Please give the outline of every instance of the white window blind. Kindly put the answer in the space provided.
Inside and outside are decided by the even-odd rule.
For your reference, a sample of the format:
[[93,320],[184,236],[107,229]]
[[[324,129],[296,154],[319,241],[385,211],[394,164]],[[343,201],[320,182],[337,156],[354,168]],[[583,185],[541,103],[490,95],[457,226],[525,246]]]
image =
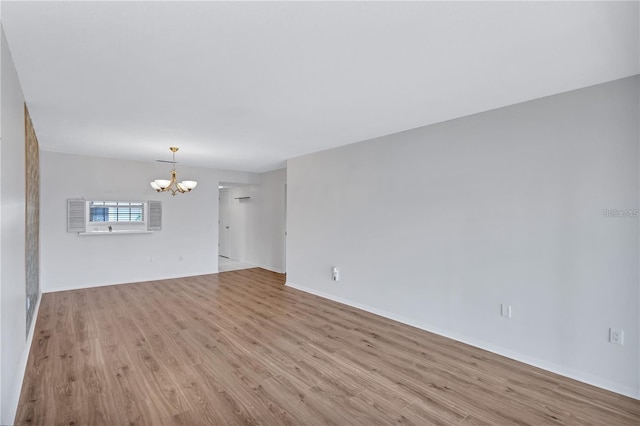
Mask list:
[[116,223],[118,222],[143,223],[145,220],[144,202],[101,201],[89,201],[89,223]]

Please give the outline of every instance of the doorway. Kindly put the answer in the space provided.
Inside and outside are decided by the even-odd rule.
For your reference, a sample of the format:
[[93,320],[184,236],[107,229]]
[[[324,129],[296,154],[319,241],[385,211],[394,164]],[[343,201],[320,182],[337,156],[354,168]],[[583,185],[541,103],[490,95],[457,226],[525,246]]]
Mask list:
[[231,214],[230,193],[229,188],[219,189],[219,242],[218,246],[219,256],[229,259],[230,257],[230,218]]
[[281,170],[265,176],[260,183],[236,183],[220,182],[218,186],[219,197],[218,226],[218,270],[222,271],[260,267],[281,273],[285,272],[286,242],[286,182],[283,182],[286,177]]
[[246,216],[238,207],[238,200],[233,198],[238,196],[238,188],[246,187],[246,184],[239,184],[219,183],[219,213],[218,220],[219,224],[218,243],[218,271],[223,272],[243,269],[254,268],[255,265],[240,260],[246,253],[246,234],[247,220]]

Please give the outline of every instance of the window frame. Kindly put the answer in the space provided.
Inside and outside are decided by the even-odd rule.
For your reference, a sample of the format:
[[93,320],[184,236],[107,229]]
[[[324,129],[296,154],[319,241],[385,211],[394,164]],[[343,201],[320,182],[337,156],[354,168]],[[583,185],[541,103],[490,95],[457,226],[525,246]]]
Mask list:
[[[87,200],[87,226],[106,225],[120,225],[124,224],[137,225],[146,225],[147,221],[147,202],[143,201],[128,201],[120,200],[116,201],[108,200]],[[116,209],[116,219],[121,215],[117,210],[121,208],[129,210],[129,219],[131,219],[131,211],[132,207],[137,207],[139,206],[141,210],[141,220],[115,220],[93,221],[91,210],[93,208],[100,208],[109,210],[111,208]],[[111,217],[111,212],[107,211],[107,218]],[[95,203],[101,203],[102,207],[93,205]]]
[[[148,224],[148,201],[140,200],[112,199],[97,199],[94,198],[85,200],[85,220],[86,232],[91,233],[109,231],[140,231],[147,230]],[[118,203],[124,204],[120,207],[131,207],[131,203],[142,206],[142,221],[92,221],[91,212],[91,208],[94,207],[93,203],[108,203],[115,204],[115,206],[105,206],[108,207],[118,207]]]

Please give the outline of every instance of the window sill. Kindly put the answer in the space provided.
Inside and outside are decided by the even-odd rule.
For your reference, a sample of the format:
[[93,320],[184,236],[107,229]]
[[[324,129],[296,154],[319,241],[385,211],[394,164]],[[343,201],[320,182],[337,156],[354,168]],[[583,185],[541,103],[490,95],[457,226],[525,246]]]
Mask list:
[[150,234],[155,231],[141,230],[119,230],[107,231],[99,230],[101,231],[79,232],[78,235],[83,236],[88,236],[109,235],[113,235],[134,234]]

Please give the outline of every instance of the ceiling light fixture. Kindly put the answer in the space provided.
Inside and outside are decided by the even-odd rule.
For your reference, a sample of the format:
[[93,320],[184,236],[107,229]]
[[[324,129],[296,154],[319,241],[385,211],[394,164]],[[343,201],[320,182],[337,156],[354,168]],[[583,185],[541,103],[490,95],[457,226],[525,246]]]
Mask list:
[[177,192],[183,193],[192,191],[197,185],[197,181],[187,181],[177,182],[176,177],[177,173],[175,169],[175,153],[180,149],[177,147],[170,147],[173,157],[173,167],[171,173],[171,180],[159,179],[154,180],[150,183],[151,187],[157,191],[155,192],[171,192],[172,196],[175,196]]

